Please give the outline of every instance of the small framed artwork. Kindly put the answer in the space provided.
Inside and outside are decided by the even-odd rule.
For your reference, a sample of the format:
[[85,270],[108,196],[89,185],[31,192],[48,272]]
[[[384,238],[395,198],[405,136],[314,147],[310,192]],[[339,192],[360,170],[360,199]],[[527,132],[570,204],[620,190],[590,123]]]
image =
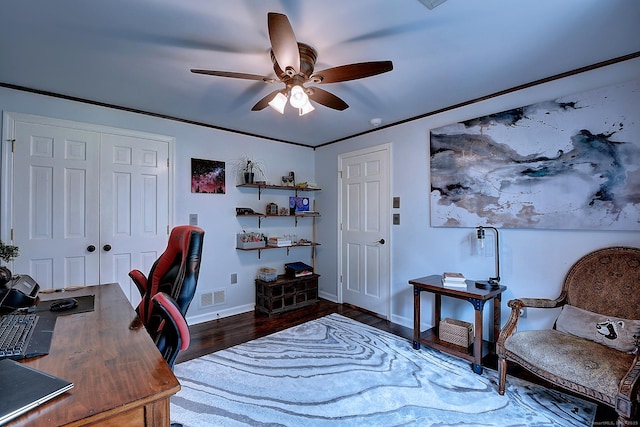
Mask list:
[[226,190],[225,181],[225,162],[212,160],[199,159],[191,158],[191,193],[225,194]]
[[298,212],[309,211],[309,198],[305,197],[289,197],[289,207],[295,209],[295,212]]

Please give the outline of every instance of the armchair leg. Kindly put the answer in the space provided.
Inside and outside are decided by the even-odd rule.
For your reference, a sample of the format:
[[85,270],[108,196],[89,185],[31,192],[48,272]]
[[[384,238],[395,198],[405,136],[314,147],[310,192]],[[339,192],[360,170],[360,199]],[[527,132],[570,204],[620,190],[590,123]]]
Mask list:
[[619,427],[637,426],[638,422],[637,413],[638,407],[637,403],[620,392],[616,397],[615,404],[615,408],[618,415],[617,424],[615,424]]
[[499,380],[498,391],[501,396],[505,394],[506,383],[507,367],[507,363],[506,358],[501,354],[498,359],[498,376]]

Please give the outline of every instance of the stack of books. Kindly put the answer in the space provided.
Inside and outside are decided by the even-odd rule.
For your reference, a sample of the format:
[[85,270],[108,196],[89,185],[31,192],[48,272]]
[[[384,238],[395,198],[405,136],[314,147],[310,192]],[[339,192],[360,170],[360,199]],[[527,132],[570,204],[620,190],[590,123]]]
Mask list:
[[313,267],[301,262],[295,262],[293,263],[289,263],[285,264],[285,274],[287,277],[294,278],[313,275]]
[[466,283],[466,279],[464,275],[460,273],[456,272],[444,272],[442,278],[442,282],[444,287],[459,288],[465,288],[467,287]]
[[300,216],[318,216],[320,215],[318,211],[297,211],[296,210],[295,215]]
[[277,247],[281,247],[290,246],[292,245],[292,241],[290,239],[286,239],[283,237],[269,237],[267,243],[268,246]]

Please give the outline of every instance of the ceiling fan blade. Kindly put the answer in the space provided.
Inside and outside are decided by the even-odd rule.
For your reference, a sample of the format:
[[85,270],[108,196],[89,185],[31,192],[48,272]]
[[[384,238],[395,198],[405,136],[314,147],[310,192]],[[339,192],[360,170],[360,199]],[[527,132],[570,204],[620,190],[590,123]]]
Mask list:
[[275,82],[276,79],[269,77],[262,76],[253,74],[232,72],[220,71],[209,70],[197,69],[191,69],[191,73],[203,74],[215,76],[235,78],[241,79],[256,80],[267,82]]
[[270,12],[268,15],[268,28],[272,49],[277,62],[285,72],[287,67],[293,69],[296,75],[300,70],[300,57],[298,45],[294,32],[286,15]]
[[276,95],[276,94],[280,92],[280,90],[275,90],[269,94],[264,97],[259,101],[252,107],[252,111],[259,111],[265,108],[269,105],[269,103]]
[[368,62],[345,65],[327,69],[314,73],[311,77],[311,81],[318,83],[333,83],[359,79],[384,73],[393,70],[393,66],[392,61],[378,61],[374,62]]
[[348,104],[338,97],[334,95],[329,92],[319,88],[313,87],[308,90],[309,94],[308,95],[310,99],[318,103],[330,108],[341,111],[346,109],[350,106]]

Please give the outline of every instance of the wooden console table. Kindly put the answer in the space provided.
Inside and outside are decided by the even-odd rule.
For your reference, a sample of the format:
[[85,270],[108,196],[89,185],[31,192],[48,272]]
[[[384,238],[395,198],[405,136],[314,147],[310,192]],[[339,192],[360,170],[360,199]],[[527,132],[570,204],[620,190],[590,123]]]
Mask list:
[[[75,386],[69,391],[9,422],[8,426],[82,426],[87,425],[114,426],[170,426],[170,397],[180,390],[180,384],[158,350],[145,328],[129,328],[138,317],[118,284],[85,287],[81,290],[47,294],[42,294],[38,306],[48,307],[48,300],[95,294],[93,311],[77,313],[60,312],[57,318],[49,354],[21,361],[29,366],[73,382]],[[41,315],[56,315],[46,310]]]
[[[410,280],[409,284],[413,285],[414,297],[414,317],[413,348],[418,350],[422,344],[456,356],[472,362],[472,368],[475,373],[482,374],[482,367],[481,362],[484,355],[495,352],[495,342],[500,332],[501,306],[501,294],[506,290],[506,286],[500,286],[496,289],[487,289],[477,288],[474,281],[466,280],[467,288],[447,288],[442,285],[442,275],[432,275],[426,277]],[[449,343],[438,338],[438,332],[441,319],[441,300],[442,296],[465,300],[473,305],[475,312],[475,320],[474,324],[475,336],[473,345],[468,348]],[[435,295],[435,305],[434,309],[435,319],[435,327],[420,333],[420,292],[428,292]],[[483,309],[486,302],[493,299],[493,315],[492,324],[494,335],[494,342],[483,341]]]

